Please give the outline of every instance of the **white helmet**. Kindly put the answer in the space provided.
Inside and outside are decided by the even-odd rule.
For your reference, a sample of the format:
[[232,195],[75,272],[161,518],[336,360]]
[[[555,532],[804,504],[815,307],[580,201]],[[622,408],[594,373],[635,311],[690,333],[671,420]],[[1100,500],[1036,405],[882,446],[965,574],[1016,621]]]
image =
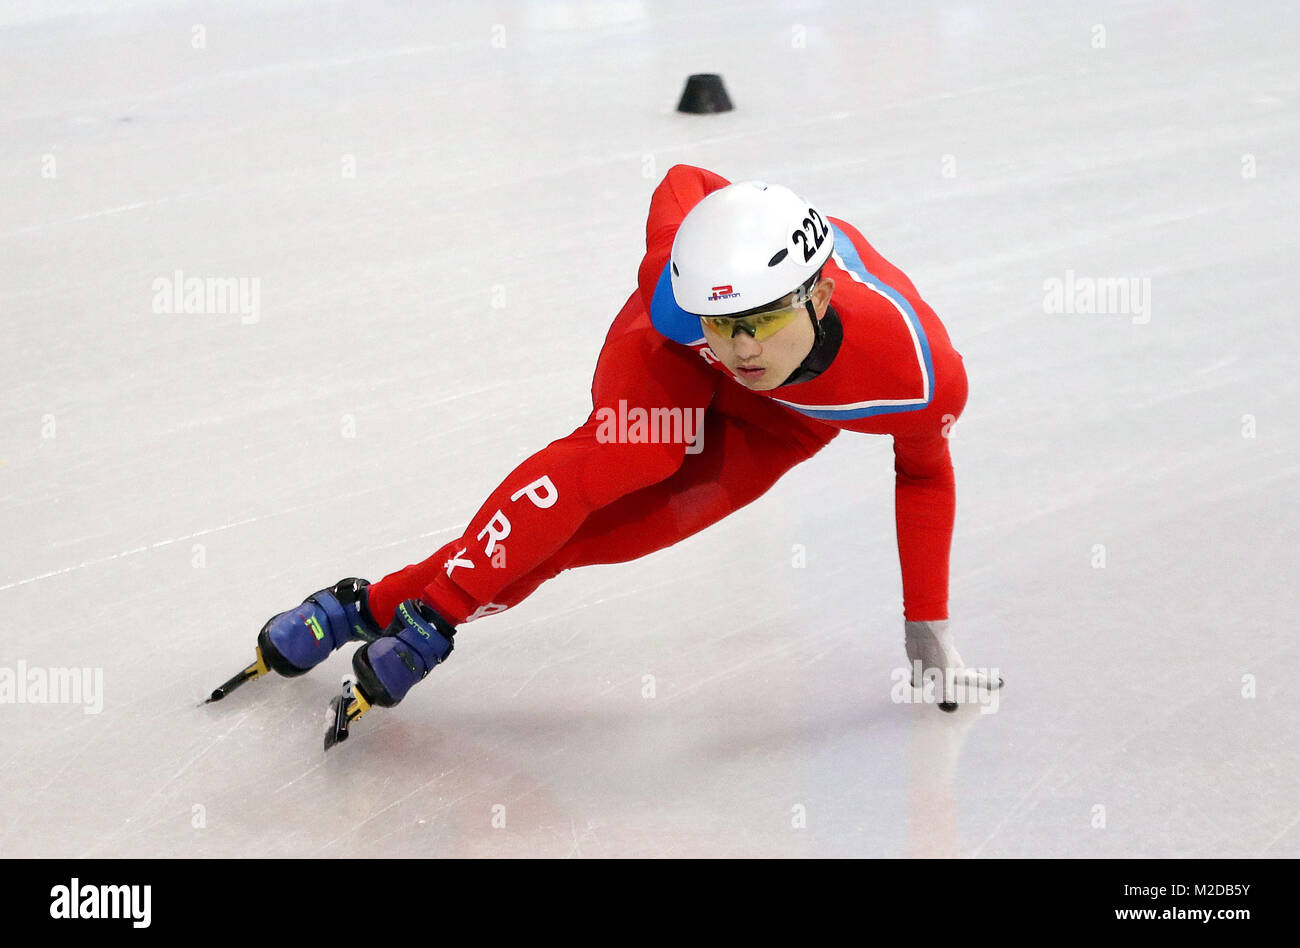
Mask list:
[[798,289],[822,267],[833,251],[833,232],[828,222],[813,205],[781,186],[752,181],[732,184],[709,194],[687,213],[677,232],[671,252],[671,286],[678,307],[697,316],[724,316],[751,310],[777,301]]

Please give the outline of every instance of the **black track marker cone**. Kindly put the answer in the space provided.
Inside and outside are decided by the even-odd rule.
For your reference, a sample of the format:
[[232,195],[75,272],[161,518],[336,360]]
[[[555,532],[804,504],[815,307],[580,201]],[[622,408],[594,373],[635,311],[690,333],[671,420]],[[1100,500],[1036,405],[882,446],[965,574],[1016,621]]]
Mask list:
[[696,114],[715,113],[730,111],[734,108],[719,74],[694,74],[689,76],[677,108],[679,112]]

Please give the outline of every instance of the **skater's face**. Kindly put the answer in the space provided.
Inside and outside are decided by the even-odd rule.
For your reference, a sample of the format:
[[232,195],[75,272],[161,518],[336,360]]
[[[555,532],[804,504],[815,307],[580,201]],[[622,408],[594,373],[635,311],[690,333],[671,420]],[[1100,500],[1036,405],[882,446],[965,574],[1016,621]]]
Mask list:
[[[816,337],[815,330],[804,305],[796,303],[797,295],[792,293],[785,301],[785,305],[798,306],[796,316],[780,329],[760,340],[761,331],[752,333],[744,328],[736,328],[732,331],[719,331],[706,320],[700,320],[705,339],[715,355],[743,385],[752,390],[763,391],[776,388],[800,365],[810,352]],[[834,287],[834,281],[826,277],[813,286],[810,297],[818,321],[824,317]],[[721,327],[729,329],[724,322],[718,321]]]

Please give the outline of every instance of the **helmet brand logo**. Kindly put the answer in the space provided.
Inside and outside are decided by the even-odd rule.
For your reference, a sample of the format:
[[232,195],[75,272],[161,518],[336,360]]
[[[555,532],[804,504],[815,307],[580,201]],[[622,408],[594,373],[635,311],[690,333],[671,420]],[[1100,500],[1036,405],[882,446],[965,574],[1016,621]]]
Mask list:
[[721,285],[711,287],[713,293],[708,298],[709,301],[715,301],[734,298],[738,298],[740,294],[733,291],[732,285]]

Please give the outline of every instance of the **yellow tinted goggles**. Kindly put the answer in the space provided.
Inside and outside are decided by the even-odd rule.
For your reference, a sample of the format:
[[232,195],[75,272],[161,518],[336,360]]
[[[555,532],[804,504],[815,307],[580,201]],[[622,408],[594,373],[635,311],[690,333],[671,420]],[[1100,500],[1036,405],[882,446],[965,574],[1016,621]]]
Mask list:
[[800,313],[804,312],[804,300],[798,300],[792,304],[778,309],[764,311],[744,316],[736,316],[700,317],[702,324],[708,329],[728,339],[733,338],[738,331],[743,331],[750,335],[755,341],[762,342],[790,324]]

